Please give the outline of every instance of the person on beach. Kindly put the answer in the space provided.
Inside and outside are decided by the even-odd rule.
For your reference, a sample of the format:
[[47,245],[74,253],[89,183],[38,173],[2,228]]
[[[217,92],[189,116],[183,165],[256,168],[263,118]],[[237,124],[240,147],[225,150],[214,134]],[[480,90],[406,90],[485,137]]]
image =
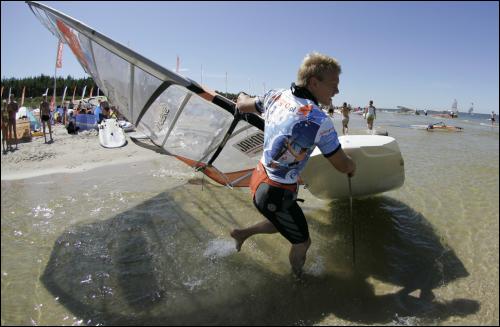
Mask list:
[[68,106],[68,102],[65,102],[65,103],[62,108],[63,113],[62,117],[62,121],[63,125],[67,126],[67,118]]
[[328,110],[327,111],[329,116],[333,118],[334,114],[334,108],[333,104],[329,104],[331,105],[327,106]]
[[314,52],[305,57],[298,72],[297,84],[293,83],[289,89],[270,90],[263,96],[253,98],[242,93],[238,96],[236,107],[240,112],[261,114],[265,120],[264,145],[263,154],[251,177],[250,188],[255,206],[267,219],[252,226],[242,229],[233,229],[229,234],[236,240],[236,248],[239,252],[245,240],[256,234],[270,234],[279,232],[292,244],[289,254],[289,261],[294,274],[300,278],[307,251],[311,244],[307,222],[301,208],[297,203],[298,181],[299,176],[315,147],[318,146],[323,154],[337,170],[352,176],[355,171],[355,163],[341,148],[332,120],[322,110],[320,105],[331,105],[331,98],[338,93],[339,76],[342,70],[336,59]]
[[1,126],[2,140],[2,144],[3,154],[7,154],[8,144],[7,138],[8,136],[8,129],[9,115],[7,109],[7,101],[3,100],[2,104],[1,115]]
[[492,111],[490,116],[491,124],[494,125],[496,120],[496,115],[494,111]]
[[102,111],[99,115],[98,122],[99,124],[104,120],[109,118],[110,112],[110,106],[108,102],[106,101],[102,101],[101,103],[101,107]]
[[376,118],[376,109],[373,105],[373,100],[371,100],[370,99],[369,104],[365,109],[365,118],[367,121],[367,125],[369,130],[371,131],[373,128],[373,123]]
[[343,133],[344,135],[348,134],[348,129],[349,117],[350,109],[347,104],[348,103],[344,102],[342,108],[341,107],[341,112],[343,116],[342,121],[342,125]]
[[109,118],[118,119],[118,117],[117,110],[115,106],[111,106],[109,116]]
[[[16,101],[15,100],[14,96],[12,96],[11,101],[7,106],[8,116],[8,138],[7,142],[9,146],[9,149],[12,150],[12,146],[11,142],[14,141],[16,146],[16,150],[18,147],[17,133],[16,124],[16,115],[19,109],[19,107]],[[10,140],[10,145],[9,143]]]
[[51,144],[53,142],[51,125],[50,122],[50,106],[47,100],[47,95],[44,95],[43,98],[42,102],[40,104],[40,113],[41,117],[42,127],[45,143],[47,143],[46,133],[46,129],[45,124],[49,125],[48,126],[50,136],[50,140]]

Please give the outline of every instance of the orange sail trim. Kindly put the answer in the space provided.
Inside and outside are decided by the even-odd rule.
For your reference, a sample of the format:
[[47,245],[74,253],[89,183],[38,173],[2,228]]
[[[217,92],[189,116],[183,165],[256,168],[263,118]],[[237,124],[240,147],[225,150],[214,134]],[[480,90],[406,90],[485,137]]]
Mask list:
[[[212,166],[208,167],[206,164],[196,161],[180,156],[174,156],[178,159],[182,161],[188,165],[194,168],[204,168],[200,171],[204,173],[204,174],[218,183],[222,185],[226,185],[230,183],[234,187],[249,187],[252,174],[255,168],[228,173],[223,173],[219,171],[219,170]],[[299,175],[298,184],[300,185],[304,185],[304,182]],[[246,175],[248,175],[234,184],[230,182],[237,180]]]
[[[254,169],[250,169],[227,173],[223,173],[219,171],[219,170],[212,166],[208,167],[205,163],[201,163],[181,156],[174,156],[178,159],[182,161],[188,165],[194,168],[204,168],[200,170],[210,178],[222,185],[227,185],[229,184],[233,187],[248,187],[250,182],[251,174]],[[235,181],[238,180],[234,185],[231,181]],[[237,179],[242,178],[241,181]],[[242,177],[246,175],[243,179]]]

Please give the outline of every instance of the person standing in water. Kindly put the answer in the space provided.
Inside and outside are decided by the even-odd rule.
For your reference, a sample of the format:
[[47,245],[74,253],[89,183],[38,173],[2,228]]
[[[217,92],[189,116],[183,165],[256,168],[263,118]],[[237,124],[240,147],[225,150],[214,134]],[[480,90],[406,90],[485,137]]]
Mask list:
[[297,84],[293,83],[289,89],[271,90],[261,97],[252,98],[240,93],[235,108],[243,113],[261,113],[265,120],[263,154],[251,178],[250,185],[254,205],[266,219],[252,226],[242,229],[233,229],[230,234],[236,240],[236,248],[239,252],[245,240],[256,234],[270,234],[280,232],[291,244],[289,259],[293,273],[300,278],[306,258],[306,254],[311,244],[307,223],[303,211],[297,203],[298,179],[312,152],[318,146],[323,154],[336,169],[345,174],[354,175],[356,164],[342,149],[332,122],[319,105],[331,106],[331,98],[338,93],[339,76],[342,70],[336,59],[317,53],[311,53],[305,57],[298,72]]
[[376,109],[373,105],[373,100],[371,100],[370,99],[369,104],[365,109],[365,118],[367,121],[367,126],[370,131],[374,130],[373,129],[373,123],[376,118]]
[[341,107],[341,112],[343,116],[342,121],[342,130],[344,135],[348,134],[348,129],[349,117],[350,109],[346,102],[344,102],[342,108]]

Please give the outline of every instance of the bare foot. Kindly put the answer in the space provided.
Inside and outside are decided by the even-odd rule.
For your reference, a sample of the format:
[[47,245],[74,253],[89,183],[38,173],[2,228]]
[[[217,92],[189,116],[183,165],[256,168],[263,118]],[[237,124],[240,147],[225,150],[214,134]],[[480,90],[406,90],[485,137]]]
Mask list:
[[230,234],[235,240],[236,244],[236,249],[239,253],[242,245],[246,238],[243,234],[242,230],[237,229],[233,229]]

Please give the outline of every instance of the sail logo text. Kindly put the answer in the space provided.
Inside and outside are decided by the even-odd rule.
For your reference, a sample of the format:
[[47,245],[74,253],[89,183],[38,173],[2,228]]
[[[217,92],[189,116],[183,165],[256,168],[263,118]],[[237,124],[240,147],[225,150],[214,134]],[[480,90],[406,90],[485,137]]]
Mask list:
[[252,157],[256,154],[260,153],[261,152],[263,148],[264,139],[264,135],[262,132],[258,132],[253,134],[239,142],[233,145],[235,148],[244,153],[250,157]]
[[170,110],[167,105],[166,103],[160,103],[159,105],[161,109],[161,112],[158,120],[156,121],[155,122],[155,127],[159,130],[161,130],[163,127],[165,121],[169,114]]

